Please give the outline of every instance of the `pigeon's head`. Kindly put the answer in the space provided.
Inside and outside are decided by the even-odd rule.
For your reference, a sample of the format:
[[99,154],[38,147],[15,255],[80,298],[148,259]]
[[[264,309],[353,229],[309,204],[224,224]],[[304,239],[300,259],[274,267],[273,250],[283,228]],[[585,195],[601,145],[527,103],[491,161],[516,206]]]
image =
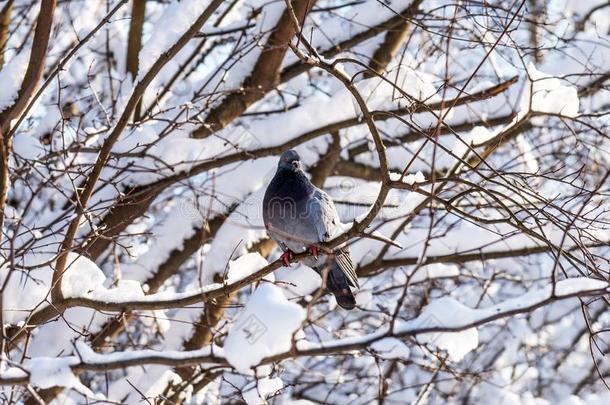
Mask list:
[[294,171],[301,170],[301,166],[300,157],[295,150],[288,150],[283,152],[280,158],[278,165],[278,169],[286,169]]

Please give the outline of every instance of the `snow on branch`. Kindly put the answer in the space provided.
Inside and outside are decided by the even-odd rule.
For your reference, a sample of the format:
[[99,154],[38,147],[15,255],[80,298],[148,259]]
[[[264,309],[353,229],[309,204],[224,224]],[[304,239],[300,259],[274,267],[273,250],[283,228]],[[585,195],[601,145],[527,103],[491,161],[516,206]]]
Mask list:
[[[5,368],[0,374],[0,384],[6,385],[21,384],[41,384],[43,388],[54,386],[74,386],[74,372],[108,370],[152,364],[160,364],[179,367],[204,364],[209,366],[215,364],[235,367],[243,372],[257,365],[298,357],[345,354],[355,350],[373,349],[385,356],[406,357],[409,352],[387,339],[415,337],[422,344],[427,343],[447,351],[452,360],[459,361],[478,345],[478,334],[476,328],[496,320],[529,312],[557,301],[568,299],[601,296],[610,292],[610,285],[604,281],[586,278],[574,278],[560,281],[555,284],[497,304],[486,308],[471,309],[450,298],[442,298],[429,304],[417,318],[404,322],[400,322],[392,329],[385,327],[371,334],[316,343],[301,339],[296,341],[296,348],[289,349],[291,337],[304,316],[302,308],[285,300],[281,292],[271,284],[264,284],[260,286],[249,305],[236,322],[235,332],[227,337],[224,349],[213,345],[196,351],[162,351],[144,350],[103,354],[94,353],[84,342],[76,342],[77,355],[67,357],[31,359],[22,366]],[[53,369],[61,371],[55,380],[37,379],[36,374],[44,363],[44,370]],[[73,373],[66,373],[68,366]]]
[[[463,403],[546,403],[568,398],[589,403],[609,403],[604,381],[610,373],[608,289],[610,142],[608,6],[601,0],[507,3],[333,0],[218,0],[114,1],[108,2],[10,0],[0,2],[0,311],[3,326],[0,397],[11,402],[81,403],[89,401],[195,403],[241,402],[386,403],[458,402]],[[336,228],[296,247],[291,264],[285,242],[274,238],[262,213],[267,186],[276,175],[279,156],[289,149],[297,151],[304,176],[325,191],[325,226]],[[323,252],[359,285],[346,291],[301,249]],[[321,225],[310,211],[302,226]]]

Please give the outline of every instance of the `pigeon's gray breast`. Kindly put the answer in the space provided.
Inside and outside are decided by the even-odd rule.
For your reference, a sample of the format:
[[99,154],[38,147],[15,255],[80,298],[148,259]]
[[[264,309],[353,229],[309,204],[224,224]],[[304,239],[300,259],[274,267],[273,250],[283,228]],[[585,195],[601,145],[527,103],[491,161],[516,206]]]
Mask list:
[[265,206],[263,211],[265,224],[271,237],[282,246],[295,252],[303,252],[308,246],[319,242],[315,219],[311,215],[310,201],[311,197],[310,193],[298,195],[300,198],[273,195],[269,196],[265,199]]

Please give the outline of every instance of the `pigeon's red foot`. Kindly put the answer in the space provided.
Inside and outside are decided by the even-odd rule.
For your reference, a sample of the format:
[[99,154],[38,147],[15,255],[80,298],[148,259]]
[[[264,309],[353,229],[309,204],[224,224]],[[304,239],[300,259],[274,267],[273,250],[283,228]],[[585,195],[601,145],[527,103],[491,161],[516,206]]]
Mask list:
[[290,262],[293,258],[294,254],[291,250],[287,250],[281,255],[280,259],[281,258],[284,264],[284,266],[288,267],[290,263]]
[[315,245],[310,245],[309,247],[309,251],[315,259],[318,259],[318,247]]

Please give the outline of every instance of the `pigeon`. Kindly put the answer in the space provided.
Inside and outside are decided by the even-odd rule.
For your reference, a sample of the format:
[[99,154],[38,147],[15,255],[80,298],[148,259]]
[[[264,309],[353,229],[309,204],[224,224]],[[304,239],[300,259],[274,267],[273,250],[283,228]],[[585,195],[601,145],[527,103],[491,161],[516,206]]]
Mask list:
[[312,254],[302,262],[326,278],[326,287],[336,298],[337,303],[343,308],[349,310],[355,308],[356,302],[350,287],[360,288],[349,248],[345,246],[337,248],[333,252],[318,251],[318,244],[330,240],[341,229],[338,215],[332,199],[322,190],[313,185],[302,169],[300,158],[296,151],[288,150],[281,155],[275,175],[267,187],[263,201],[263,220],[269,236],[276,241],[283,252],[281,257],[285,266],[289,266],[294,254],[308,251]]

